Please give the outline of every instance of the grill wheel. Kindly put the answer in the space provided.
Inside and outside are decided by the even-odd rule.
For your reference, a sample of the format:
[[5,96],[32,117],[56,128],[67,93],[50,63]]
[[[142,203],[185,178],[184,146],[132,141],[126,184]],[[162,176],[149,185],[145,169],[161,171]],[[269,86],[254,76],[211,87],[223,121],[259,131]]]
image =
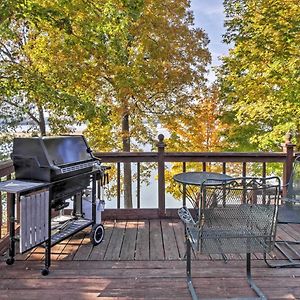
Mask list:
[[101,224],[94,224],[90,233],[90,239],[91,243],[95,246],[99,244],[103,241],[105,230],[104,231],[104,226]]

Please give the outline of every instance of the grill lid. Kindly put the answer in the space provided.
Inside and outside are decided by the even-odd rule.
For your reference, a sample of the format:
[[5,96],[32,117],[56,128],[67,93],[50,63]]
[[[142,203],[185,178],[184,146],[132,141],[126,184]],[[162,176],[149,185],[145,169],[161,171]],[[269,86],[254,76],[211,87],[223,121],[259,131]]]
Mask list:
[[51,181],[56,180],[58,175],[66,177],[70,176],[75,173],[86,171],[88,169],[92,169],[94,164],[97,160],[92,154],[92,152],[83,135],[76,135],[72,136],[39,137],[25,138],[14,138],[12,157],[14,164],[17,179],[32,179],[46,181]]
[[57,137],[41,137],[48,157],[49,162],[54,165],[59,166],[77,163],[80,162],[85,162],[92,159],[91,151],[86,142],[83,136],[61,136]]

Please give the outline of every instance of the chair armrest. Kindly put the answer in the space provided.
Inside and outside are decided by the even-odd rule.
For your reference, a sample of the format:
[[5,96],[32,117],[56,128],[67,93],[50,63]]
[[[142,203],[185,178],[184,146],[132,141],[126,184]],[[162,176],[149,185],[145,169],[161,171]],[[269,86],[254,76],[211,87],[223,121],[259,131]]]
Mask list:
[[183,207],[178,210],[178,214],[181,220],[186,224],[195,226],[197,224],[194,220],[191,214],[187,208],[185,207]]

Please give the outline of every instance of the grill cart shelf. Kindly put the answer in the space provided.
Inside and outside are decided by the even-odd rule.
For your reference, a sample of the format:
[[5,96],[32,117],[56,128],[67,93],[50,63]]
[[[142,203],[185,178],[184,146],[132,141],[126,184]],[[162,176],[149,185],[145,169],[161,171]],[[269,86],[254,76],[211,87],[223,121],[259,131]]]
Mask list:
[[[101,186],[108,182],[108,175],[106,171],[110,168],[103,165],[94,157],[83,136],[60,136],[58,137],[20,138],[14,139],[12,158],[14,163],[16,179],[0,182],[0,190],[11,194],[8,203],[10,210],[9,220],[10,224],[10,240],[7,264],[11,266],[14,262],[15,250],[15,243],[18,239],[15,235],[15,205],[18,200],[20,204],[20,253],[24,253],[40,245],[45,246],[45,264],[41,275],[48,275],[51,262],[51,247],[65,239],[92,225],[90,237],[93,245],[100,244],[104,236],[104,228],[101,222],[101,211],[97,211],[97,202],[96,197],[100,198]],[[68,206],[69,199],[73,200],[73,211],[71,216],[64,216],[63,220],[51,217],[53,211],[59,211],[61,217],[64,208]],[[83,207],[83,194],[91,186],[91,191],[88,204]],[[90,213],[85,215],[83,208]]]
[[[9,217],[10,223],[10,233],[9,256],[6,262],[9,266],[14,263],[15,249],[15,243],[18,239],[15,235],[15,207],[16,201],[20,201],[20,253],[24,253],[40,245],[45,245],[45,266],[41,274],[48,275],[51,262],[51,247],[67,238],[92,225],[91,236],[91,242],[95,245],[100,244],[104,236],[104,225],[95,223],[96,217],[96,175],[99,174],[99,170],[90,172],[92,184],[92,196],[91,207],[93,219],[89,220],[78,216],[81,212],[78,208],[78,198],[77,201],[77,208],[73,212],[74,216],[67,221],[67,225],[62,229],[55,233],[51,232],[51,189],[53,184],[46,184],[42,182],[33,182],[18,180],[12,180],[0,182],[0,191],[10,193],[11,195],[8,205],[10,205],[10,213]],[[78,177],[83,175],[77,175],[73,177]]]
[[94,222],[90,220],[82,219],[77,219],[70,221],[70,223],[62,230],[57,233],[53,234],[51,237],[51,246],[53,246],[67,238],[71,236],[89,226],[93,224]]

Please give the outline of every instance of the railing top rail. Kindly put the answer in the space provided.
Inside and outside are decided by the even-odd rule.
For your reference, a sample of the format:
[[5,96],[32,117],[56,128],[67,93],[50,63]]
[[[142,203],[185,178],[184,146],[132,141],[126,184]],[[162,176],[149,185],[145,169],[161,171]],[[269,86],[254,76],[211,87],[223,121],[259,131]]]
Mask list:
[[[278,152],[250,152],[246,153],[236,152],[163,152],[164,161],[169,162],[199,161],[200,162],[284,162],[286,158],[286,153]],[[96,152],[94,155],[99,158],[104,162],[157,162],[158,158],[158,152]]]
[[[164,152],[163,154],[165,162],[191,162],[195,161],[202,162],[284,162],[286,158],[286,153],[280,152],[236,152]],[[158,162],[158,152],[97,152],[93,154],[104,162]],[[0,177],[8,175],[14,171],[11,159],[6,161],[0,161]]]
[[237,152],[181,152],[165,152],[165,161],[169,162],[173,162],[178,161],[178,162],[189,161],[214,162],[284,162],[286,158],[286,154],[281,152],[249,152],[245,153]]

